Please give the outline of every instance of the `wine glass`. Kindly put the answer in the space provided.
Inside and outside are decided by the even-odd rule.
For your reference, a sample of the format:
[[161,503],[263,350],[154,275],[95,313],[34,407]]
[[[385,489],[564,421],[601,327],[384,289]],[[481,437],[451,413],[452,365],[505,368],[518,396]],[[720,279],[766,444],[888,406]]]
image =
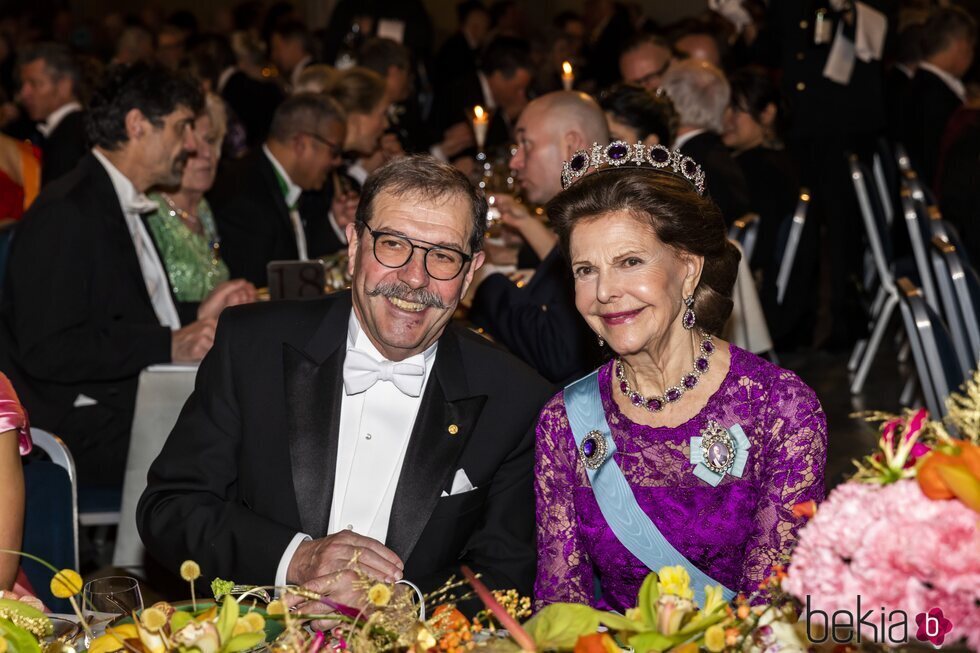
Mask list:
[[[135,578],[124,576],[110,576],[92,580],[84,585],[83,594],[83,612],[86,619],[90,623],[94,620],[104,620],[108,617],[128,616],[143,609],[143,600],[138,582]],[[91,643],[86,635],[86,648]]]

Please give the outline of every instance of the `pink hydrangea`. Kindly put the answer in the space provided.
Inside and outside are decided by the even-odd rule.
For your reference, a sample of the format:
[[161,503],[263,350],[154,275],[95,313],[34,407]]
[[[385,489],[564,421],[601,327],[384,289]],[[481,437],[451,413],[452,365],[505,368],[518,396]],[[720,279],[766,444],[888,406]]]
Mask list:
[[[953,624],[952,641],[964,638],[972,649],[980,651],[980,516],[958,501],[933,501],[923,495],[916,481],[905,480],[883,486],[851,482],[837,487],[802,530],[782,587],[805,602],[808,595],[811,607],[831,614],[839,609],[855,613],[857,595],[861,597],[862,611],[901,610],[908,615],[910,639],[915,637],[914,616],[938,606]],[[862,629],[862,636],[872,635]]]

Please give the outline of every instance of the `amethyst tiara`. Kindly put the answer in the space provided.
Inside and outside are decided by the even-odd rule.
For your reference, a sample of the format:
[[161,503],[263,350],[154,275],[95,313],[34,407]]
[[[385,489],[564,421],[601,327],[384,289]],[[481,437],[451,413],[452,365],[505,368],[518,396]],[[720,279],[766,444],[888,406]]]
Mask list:
[[650,167],[680,176],[688,180],[695,188],[698,194],[703,196],[705,189],[705,175],[700,166],[690,157],[658,144],[647,146],[640,142],[630,145],[623,141],[613,141],[604,147],[595,142],[590,150],[578,150],[570,160],[564,162],[561,179],[563,189],[566,189],[591,170],[595,171],[623,166],[632,167]]

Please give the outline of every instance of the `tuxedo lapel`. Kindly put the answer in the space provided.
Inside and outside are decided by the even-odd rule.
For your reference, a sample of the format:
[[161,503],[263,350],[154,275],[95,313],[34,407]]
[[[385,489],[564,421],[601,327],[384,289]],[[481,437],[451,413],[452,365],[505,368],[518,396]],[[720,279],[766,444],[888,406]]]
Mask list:
[[288,343],[283,343],[283,364],[289,449],[294,490],[303,531],[316,538],[327,535],[335,476],[343,386],[342,371],[346,348],[346,329],[351,305],[349,296],[331,302],[331,307],[316,333],[301,351]]
[[444,487],[448,487],[460,456],[466,445],[487,399],[486,395],[470,396],[462,366],[459,341],[451,325],[439,342],[439,348],[431,379],[427,386],[410,439],[393,501],[385,545],[396,552],[403,561],[408,559],[439,500]]
[[259,168],[264,182],[268,187],[279,218],[289,227],[290,233],[292,233],[292,224],[289,213],[289,207],[287,206],[283,192],[278,180],[276,171],[272,163],[264,151],[260,150],[256,155],[260,160]]

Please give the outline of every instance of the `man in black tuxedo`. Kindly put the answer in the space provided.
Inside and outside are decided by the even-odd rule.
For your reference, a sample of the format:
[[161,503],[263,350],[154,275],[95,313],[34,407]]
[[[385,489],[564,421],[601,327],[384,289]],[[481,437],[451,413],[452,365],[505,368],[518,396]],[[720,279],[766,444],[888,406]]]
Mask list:
[[267,263],[277,260],[305,260],[336,251],[340,244],[330,230],[316,227],[314,223],[328,220],[323,203],[315,198],[301,199],[302,192],[321,190],[330,172],[339,165],[346,129],[343,110],[332,100],[320,94],[300,93],[290,97],[276,109],[267,141],[262,148],[239,161],[232,162],[224,167],[208,197],[222,238],[222,253],[233,277],[242,277],[258,286],[267,285]]
[[490,30],[490,13],[480,0],[469,0],[458,4],[456,9],[459,29],[442,44],[435,56],[432,68],[432,81],[437,93],[440,93],[457,79],[465,75],[474,73],[478,67],[479,55]]
[[728,225],[749,211],[748,187],[743,173],[721,140],[722,121],[730,100],[730,87],[722,71],[708,62],[690,59],[674,63],[664,76],[663,87],[671,99],[678,114],[678,127],[674,147],[700,164],[705,173],[708,193],[719,207]]
[[85,129],[85,115],[79,99],[82,80],[80,68],[68,49],[63,45],[51,43],[42,43],[26,48],[20,56],[21,101],[31,120],[38,122],[37,128],[41,135],[42,165],[42,187],[73,169],[89,149]]
[[[596,338],[575,308],[573,281],[569,264],[559,252],[556,235],[523,205],[506,196],[498,196],[496,206],[500,210],[503,223],[520,234],[541,260],[529,282],[520,288],[503,274],[490,274],[479,284],[473,298],[470,319],[550,380],[557,383],[572,380],[591,370],[598,361],[599,355]],[[592,143],[608,143],[609,135],[605,114],[594,99],[580,92],[561,91],[545,95],[532,101],[521,115],[516,129],[518,146],[511,163],[524,196],[532,205],[544,205],[561,191],[560,174],[563,161],[570,160],[576,151],[591,148]]]
[[914,77],[907,88],[904,103],[902,136],[912,163],[923,180],[930,185],[934,182],[938,169],[941,141],[950,117],[964,102],[966,94],[962,79],[972,64],[977,34],[977,22],[964,10],[955,6],[935,10],[923,26],[920,44],[921,58]]
[[95,146],[72,172],[44,189],[18,226],[12,244],[0,311],[2,368],[10,377],[36,425],[64,438],[74,456],[81,481],[89,483],[118,484],[123,476],[139,372],[150,364],[198,361],[212,344],[216,317],[225,304],[220,296],[201,303],[194,322],[182,327],[165,271],[141,216],[157,208],[143,193],[153,186],[177,186],[187,157],[195,150],[194,117],[204,104],[197,84],[162,69],[140,64],[111,70],[90,103],[90,137]]
[[284,84],[289,90],[298,88],[301,72],[313,62],[313,42],[312,37],[304,22],[297,20],[285,20],[273,29],[270,39],[270,58],[278,69]]
[[[477,104],[492,112],[486,136],[485,148],[489,149],[495,146],[508,146],[513,143],[513,127],[528,101],[527,90],[532,78],[533,65],[529,45],[525,40],[512,37],[498,37],[488,45],[482,57],[479,70],[457,78],[451,86],[435,98],[435,122],[439,135],[449,136],[447,130],[461,123],[468,126],[472,119],[472,111]],[[448,160],[454,158],[454,153],[443,152]]]
[[532,472],[534,421],[551,388],[534,372],[485,340],[449,321],[483,259],[486,202],[460,172],[427,156],[394,160],[366,180],[355,226],[348,227],[352,290],[312,301],[258,305],[228,313],[221,320],[213,351],[202,363],[194,392],[148,476],[148,486],[138,506],[137,524],[147,549],[170,569],[189,557],[199,562],[205,578],[219,576],[247,583],[294,583],[322,592],[347,605],[364,605],[364,595],[350,586],[349,564],[356,554],[361,571],[377,579],[407,579],[430,591],[468,563],[492,586],[530,592],[535,566]]

